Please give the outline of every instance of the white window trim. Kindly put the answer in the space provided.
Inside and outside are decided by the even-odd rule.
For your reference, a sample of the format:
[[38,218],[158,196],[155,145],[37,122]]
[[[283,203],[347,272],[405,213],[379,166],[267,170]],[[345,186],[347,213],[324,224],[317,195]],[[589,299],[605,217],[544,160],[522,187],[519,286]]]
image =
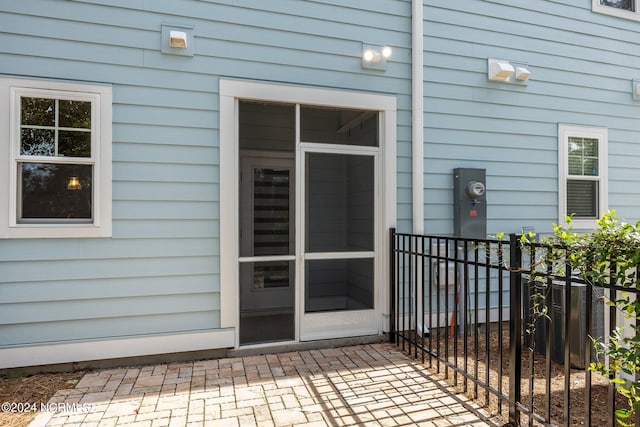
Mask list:
[[[570,177],[568,173],[568,142],[570,137],[596,138],[599,140],[598,149],[598,191],[599,199],[598,203],[599,215],[601,215],[608,210],[608,129],[606,128],[559,124],[558,131],[558,164],[559,168],[558,179],[558,199],[559,212],[558,224],[563,225],[567,225],[566,218],[567,214],[566,197],[566,182]],[[575,229],[591,229],[596,227],[596,219],[581,219],[577,218],[570,221]]]
[[640,11],[638,11],[638,6],[640,6],[638,0],[633,0],[635,3],[635,11],[630,11],[609,6],[601,5],[599,0],[592,0],[592,11],[603,14],[614,16],[621,18],[633,20],[640,21]]
[[[4,206],[0,211],[0,238],[77,238],[110,237],[112,233],[111,221],[112,217],[112,133],[111,129],[112,117],[112,88],[108,85],[90,84],[0,76],[0,171],[5,171],[0,178],[0,206]],[[58,223],[17,223],[17,161],[19,150],[19,107],[18,99],[21,94],[41,95],[56,98],[88,99],[94,102],[92,121],[95,125],[95,135],[92,135],[92,159],[83,159],[78,162],[94,164],[93,195],[93,223],[64,224]],[[48,161],[64,163],[64,160],[55,158]]]
[[[220,254],[221,295],[220,300],[220,328],[234,328],[236,336],[236,346],[238,346],[238,315],[239,305],[238,284],[239,232],[238,204],[239,166],[238,127],[236,110],[239,99],[351,108],[361,108],[374,109],[381,112],[383,146],[380,151],[384,159],[381,172],[383,185],[381,203],[383,212],[380,220],[385,230],[396,225],[396,99],[392,96],[346,91],[314,88],[299,86],[226,79],[220,79],[220,246],[225,249]],[[388,266],[384,254],[388,253],[389,243],[389,234],[382,232],[380,247],[383,261],[377,273],[382,280],[388,276]],[[387,288],[376,289],[375,304],[383,309],[382,317],[387,318],[388,297]],[[388,330],[386,323],[381,319],[380,329]]]

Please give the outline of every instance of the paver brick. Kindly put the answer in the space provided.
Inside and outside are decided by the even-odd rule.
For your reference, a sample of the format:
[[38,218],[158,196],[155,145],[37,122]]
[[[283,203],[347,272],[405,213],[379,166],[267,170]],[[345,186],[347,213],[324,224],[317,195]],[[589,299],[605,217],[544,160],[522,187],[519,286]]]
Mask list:
[[468,408],[478,408],[461,396],[448,392],[446,383],[432,376],[427,370],[387,344],[326,349],[182,363],[152,365],[139,368],[123,368],[92,372],[86,375],[73,390],[61,390],[54,395],[50,402],[63,403],[79,402],[91,404],[88,414],[38,414],[30,427],[69,426],[95,427],[250,426],[298,426],[369,425],[373,426],[408,425],[465,425],[482,426],[491,425]]

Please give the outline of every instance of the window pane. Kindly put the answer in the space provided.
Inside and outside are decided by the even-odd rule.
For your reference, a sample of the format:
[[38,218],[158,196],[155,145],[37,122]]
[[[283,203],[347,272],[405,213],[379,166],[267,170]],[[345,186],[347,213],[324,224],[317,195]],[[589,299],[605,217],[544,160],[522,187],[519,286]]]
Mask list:
[[240,150],[280,151],[293,152],[295,147],[295,106],[270,103],[263,103],[240,101],[239,106],[239,142]]
[[600,4],[606,6],[632,11],[634,11],[633,2],[635,0],[600,0]]
[[596,158],[584,158],[583,161],[583,175],[586,176],[598,176],[598,159]]
[[294,282],[295,274],[294,263],[287,261],[277,261],[273,262],[255,262],[240,263],[240,344],[248,344],[288,340],[293,340],[295,336],[295,318],[294,314],[295,296],[295,289]]
[[252,286],[254,290],[260,289],[283,288],[287,288],[291,286],[291,279],[289,272],[290,262],[272,262],[268,263],[254,263],[253,274],[254,279]]
[[598,140],[596,139],[589,139],[586,138],[582,139],[582,151],[584,156],[598,157]]
[[598,204],[598,181],[589,181],[567,180],[567,214],[569,215],[574,214],[574,218],[597,218],[599,209]]
[[55,126],[55,99],[41,98],[21,97],[21,124],[24,125],[49,126]]
[[569,165],[569,169],[568,173],[571,175],[582,175],[583,173],[583,169],[582,158],[578,156],[569,156],[568,161]]
[[47,129],[30,129],[21,129],[20,155],[45,156],[55,156],[55,131]]
[[32,219],[77,220],[92,220],[92,173],[93,167],[89,165],[71,165],[36,163],[21,163],[18,170],[21,189],[19,219],[24,220]]
[[301,138],[303,142],[308,142],[365,146],[378,146],[378,113],[374,111],[311,107],[301,107]]
[[374,305],[373,259],[349,259],[315,260],[306,261],[305,276],[306,289],[305,296],[305,312],[312,312],[342,310],[372,309]]
[[598,171],[598,139],[592,138],[588,138],[570,137],[568,147],[568,157],[569,175],[592,176],[598,176],[599,172]]
[[64,127],[90,129],[91,127],[91,102],[83,101],[61,100],[59,102],[59,126]]
[[306,202],[307,234],[306,248],[308,252],[367,251],[372,251],[374,247],[374,160],[373,156],[333,154],[308,153],[306,164],[307,193]]
[[73,131],[66,131],[60,130],[58,137],[59,138],[58,145],[58,155],[68,157],[91,157],[91,132]]
[[294,190],[295,164],[293,152],[295,147],[295,105],[285,104],[240,101],[239,106],[240,190],[240,256],[254,256],[287,255],[293,254],[295,233],[294,208]]

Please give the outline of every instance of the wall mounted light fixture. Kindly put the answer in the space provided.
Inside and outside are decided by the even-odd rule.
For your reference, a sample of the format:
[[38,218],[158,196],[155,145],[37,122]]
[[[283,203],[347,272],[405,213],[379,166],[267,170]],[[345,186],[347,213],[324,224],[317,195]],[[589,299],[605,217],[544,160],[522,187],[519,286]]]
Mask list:
[[492,81],[496,81],[510,83],[519,83],[521,84],[525,82],[530,78],[531,74],[527,64],[489,58],[488,61],[488,79]]
[[506,61],[499,60],[493,59],[488,59],[488,76],[489,80],[505,81],[509,80],[512,75],[515,71],[514,67],[510,63]]
[[186,49],[188,44],[187,39],[187,32],[173,30],[169,32],[169,46],[173,48],[177,48]]
[[519,66],[518,66],[516,67],[515,68],[515,75],[516,79],[520,81],[524,81],[528,80],[531,74],[531,73],[527,68]]
[[161,53],[189,57],[193,57],[195,53],[195,48],[194,27],[185,25],[163,24],[161,26]]
[[387,61],[392,55],[393,51],[390,45],[382,45],[384,46],[365,44],[363,42],[362,49],[362,67],[367,69],[386,70]]
[[632,80],[632,98],[635,100],[640,100],[640,79],[637,78]]

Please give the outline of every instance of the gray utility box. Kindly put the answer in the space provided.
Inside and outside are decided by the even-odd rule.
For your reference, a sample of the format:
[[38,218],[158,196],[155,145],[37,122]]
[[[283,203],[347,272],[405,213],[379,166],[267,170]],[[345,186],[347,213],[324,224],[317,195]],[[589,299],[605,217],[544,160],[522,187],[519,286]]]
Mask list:
[[[591,361],[595,360],[595,351],[590,339],[587,345],[587,337],[593,337],[601,340],[604,335],[604,303],[600,297],[601,293],[597,287],[593,289],[591,302],[587,304],[586,298],[587,284],[571,283],[571,301],[570,308],[565,302],[565,282],[553,282],[551,288],[552,305],[548,312],[549,318],[542,316],[538,317],[535,322],[534,342],[531,341],[531,335],[525,331],[531,327],[530,310],[533,296],[538,294],[549,295],[548,290],[542,282],[529,283],[529,277],[523,275],[522,280],[523,290],[522,294],[523,302],[522,307],[523,313],[522,322],[524,330],[524,339],[525,345],[532,347],[541,354],[546,355],[547,331],[551,332],[551,359],[555,362],[564,363],[565,323],[565,310],[570,309],[571,335],[569,342],[571,368],[586,369],[586,355],[589,348],[591,352]],[[587,331],[586,314],[587,310],[591,310],[592,332]],[[549,320],[552,324],[548,327]]]
[[454,236],[466,238],[486,239],[487,235],[486,183],[486,173],[485,169],[462,168],[455,168],[454,171]]

